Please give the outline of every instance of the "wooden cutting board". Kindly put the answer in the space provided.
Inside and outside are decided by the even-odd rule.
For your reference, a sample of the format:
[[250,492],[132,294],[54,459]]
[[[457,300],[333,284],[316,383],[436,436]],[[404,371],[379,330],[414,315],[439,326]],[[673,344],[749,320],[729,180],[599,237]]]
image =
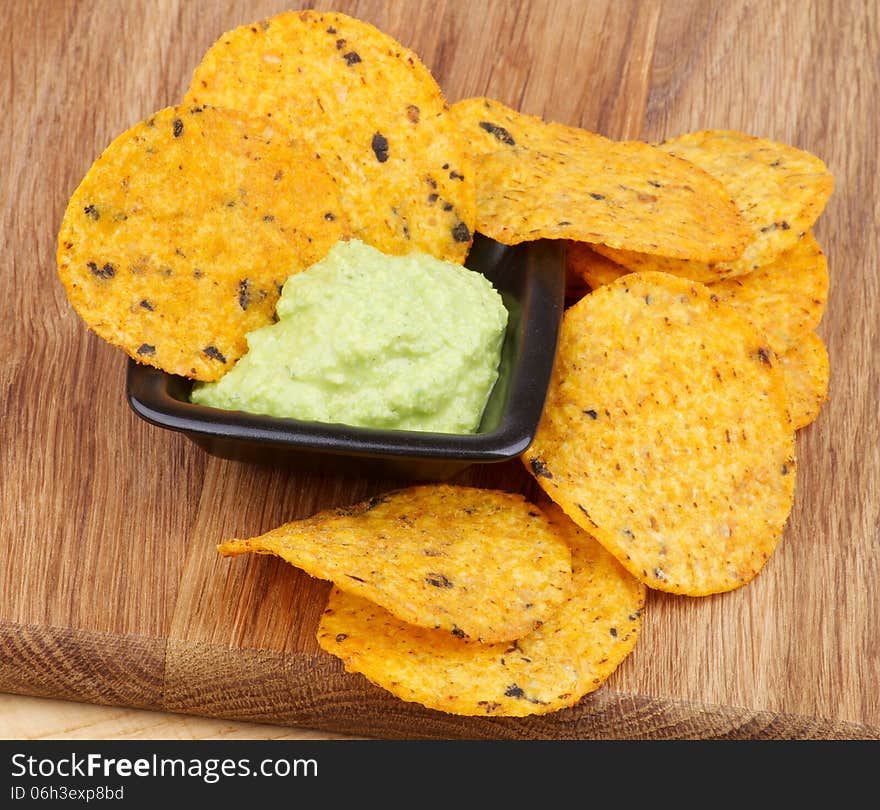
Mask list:
[[[816,422],[798,434],[799,467],[795,508],[778,550],[752,584],[728,594],[697,599],[650,593],[639,644],[605,686],[574,708],[532,720],[472,719],[447,716],[393,698],[318,649],[313,636],[328,586],[273,558],[222,560],[214,550],[219,539],[256,534],[285,521],[386,490],[400,482],[308,475],[293,469],[223,461],[207,455],[183,437],[150,426],[132,415],[124,398],[125,357],[84,329],[55,275],[55,237],[67,199],[99,152],[126,127],[180,98],[202,53],[225,30],[284,10],[272,2],[19,2],[0,20],[0,78],[5,121],[0,137],[2,207],[0,416],[0,691],[288,725],[375,737],[510,738],[675,737],[880,737],[880,431],[878,427],[880,282],[878,156],[880,17],[875,3],[585,0],[520,2],[448,0],[316,3],[370,21],[419,53],[451,99],[488,95],[524,111],[619,138],[658,139],[701,128],[735,128],[809,149],[825,159],[836,175],[836,192],[814,231],[829,257],[833,287],[821,329],[832,363],[831,399]],[[518,463],[467,470],[456,481],[534,493],[533,484]]]

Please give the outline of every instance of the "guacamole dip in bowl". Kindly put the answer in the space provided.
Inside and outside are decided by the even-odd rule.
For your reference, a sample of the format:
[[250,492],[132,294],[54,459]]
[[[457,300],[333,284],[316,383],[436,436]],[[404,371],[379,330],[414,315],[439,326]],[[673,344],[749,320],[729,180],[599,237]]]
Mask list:
[[190,401],[202,405],[278,417],[367,427],[463,434],[476,432],[497,377],[508,316],[501,296],[484,274],[423,253],[390,256],[358,240],[338,242],[321,261],[287,279],[276,307],[277,322],[248,333],[248,352],[217,382],[195,384]]
[[[472,464],[502,462],[520,456],[531,443],[541,414],[552,369],[564,301],[565,284],[564,243],[547,239],[508,247],[478,234],[464,266],[485,278],[502,301],[506,315],[496,376],[474,432],[449,432],[377,426],[363,426],[229,410],[192,402],[193,381],[130,360],[127,375],[127,398],[134,412],[155,426],[182,432],[210,454],[254,462],[288,465],[313,470],[416,480],[442,480]],[[375,319],[382,317],[380,310],[368,308]]]

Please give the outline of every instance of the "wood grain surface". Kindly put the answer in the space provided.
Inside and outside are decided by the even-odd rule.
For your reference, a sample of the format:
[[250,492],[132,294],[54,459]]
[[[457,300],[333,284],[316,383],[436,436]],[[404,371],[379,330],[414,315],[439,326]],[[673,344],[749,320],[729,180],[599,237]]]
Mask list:
[[0,694],[0,740],[104,740],[108,739],[139,740],[293,740],[360,739],[351,735],[311,730],[297,727],[241,722],[191,716],[159,711],[144,710],[10,694]]
[[[880,279],[878,157],[880,14],[875,1],[537,0],[415,0],[315,3],[370,21],[419,53],[451,100],[484,94],[531,113],[615,137],[655,140],[700,128],[734,128],[796,145],[822,156],[836,176],[836,191],[814,231],[829,259],[832,284],[827,312],[819,329],[831,356],[831,398],[816,422],[798,434],[799,466],[795,507],[780,546],[756,580],[736,592],[697,599],[649,593],[641,641],[608,683],[574,708],[539,718],[510,720],[451,717],[394,699],[319,650],[313,637],[328,586],[275,559],[220,559],[214,544],[229,536],[249,536],[325,507],[350,503],[400,483],[320,475],[212,458],[181,436],[142,423],[125,405],[125,356],[85,330],[57,279],[54,255],[57,230],[68,198],[97,155],[123,129],[180,99],[203,52],[224,31],[290,7],[270,2],[19,0],[0,19],[0,98],[6,113],[0,138],[3,249],[0,253],[0,515],[0,691],[259,723],[273,727],[387,738],[880,738],[880,421]],[[517,462],[465,471],[456,481],[534,493],[534,484]],[[27,721],[17,715],[0,733],[22,734]],[[95,735],[113,735],[98,723]]]

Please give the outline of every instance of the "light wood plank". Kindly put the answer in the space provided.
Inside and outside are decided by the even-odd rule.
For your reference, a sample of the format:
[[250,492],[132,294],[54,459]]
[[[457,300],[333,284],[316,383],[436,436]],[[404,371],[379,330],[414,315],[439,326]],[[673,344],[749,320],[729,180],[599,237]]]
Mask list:
[[86,740],[109,739],[144,740],[298,740],[358,739],[352,736],[269,725],[240,723],[119,707],[107,707],[53,699],[6,695],[0,695],[0,739],[13,740]]

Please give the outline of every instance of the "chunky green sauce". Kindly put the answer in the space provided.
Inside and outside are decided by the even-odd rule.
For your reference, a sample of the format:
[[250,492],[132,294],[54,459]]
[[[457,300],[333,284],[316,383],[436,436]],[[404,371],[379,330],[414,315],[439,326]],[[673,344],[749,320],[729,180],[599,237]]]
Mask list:
[[276,308],[279,321],[248,334],[249,350],[228,373],[216,382],[195,385],[191,401],[220,408],[305,420],[363,426],[455,433],[475,432],[496,379],[508,315],[500,296],[484,276],[461,266],[422,254],[392,257],[356,240],[336,244],[322,261],[288,279]]

